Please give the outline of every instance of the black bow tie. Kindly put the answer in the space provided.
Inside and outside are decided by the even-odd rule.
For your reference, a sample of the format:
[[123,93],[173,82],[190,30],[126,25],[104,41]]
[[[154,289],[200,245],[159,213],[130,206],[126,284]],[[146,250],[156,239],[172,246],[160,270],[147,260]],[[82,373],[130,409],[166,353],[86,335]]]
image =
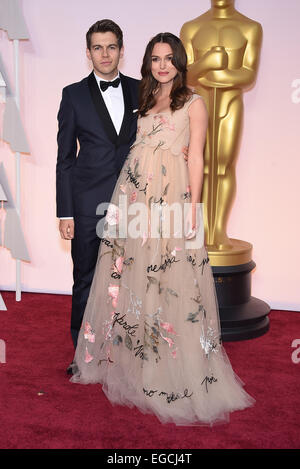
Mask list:
[[117,78],[113,81],[100,81],[100,87],[103,92],[107,90],[109,88],[107,87],[113,86],[111,87],[117,88],[119,86],[120,82],[120,78]]

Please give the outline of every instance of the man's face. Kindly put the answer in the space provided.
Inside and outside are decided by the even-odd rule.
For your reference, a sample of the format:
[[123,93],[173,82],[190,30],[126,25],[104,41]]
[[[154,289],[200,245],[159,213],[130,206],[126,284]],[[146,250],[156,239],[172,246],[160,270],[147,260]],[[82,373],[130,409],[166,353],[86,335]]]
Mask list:
[[117,75],[119,62],[120,58],[122,58],[124,53],[123,46],[120,50],[119,48],[116,35],[111,32],[107,32],[103,33],[97,32],[99,33],[93,33],[91,37],[91,44],[90,49],[86,50],[87,57],[92,61],[95,73],[101,77],[108,80],[113,79]]

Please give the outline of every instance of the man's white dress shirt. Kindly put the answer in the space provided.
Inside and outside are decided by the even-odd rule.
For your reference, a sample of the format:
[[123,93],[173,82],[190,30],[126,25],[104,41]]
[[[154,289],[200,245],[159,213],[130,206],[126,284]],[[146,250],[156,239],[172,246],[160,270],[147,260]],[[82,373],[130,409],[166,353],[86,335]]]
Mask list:
[[100,87],[100,81],[113,81],[119,77],[119,73],[113,80],[105,80],[96,75],[94,71],[94,75],[97,81],[100,91],[113,123],[116,130],[117,134],[119,134],[121,127],[123,119],[124,113],[124,103],[122,87],[121,82],[117,88],[115,88],[112,86],[108,87],[106,91],[102,91]]

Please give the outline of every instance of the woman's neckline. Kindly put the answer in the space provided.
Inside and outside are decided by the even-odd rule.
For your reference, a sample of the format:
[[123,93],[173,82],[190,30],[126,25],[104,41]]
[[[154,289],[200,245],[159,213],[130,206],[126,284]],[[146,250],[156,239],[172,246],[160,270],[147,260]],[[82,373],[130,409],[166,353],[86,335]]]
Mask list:
[[[145,114],[147,115],[143,117],[146,117],[151,116],[152,114],[152,116],[164,114],[168,114],[172,113],[172,112],[171,108],[169,111],[160,112],[156,113],[151,113]],[[193,96],[194,95],[198,93],[192,93],[191,98],[190,96],[190,100]],[[185,103],[186,104],[189,100]],[[198,96],[200,96],[199,94]]]
[[144,117],[153,115],[156,116],[154,115],[168,114],[172,112],[171,110],[162,112],[154,113],[149,113]]

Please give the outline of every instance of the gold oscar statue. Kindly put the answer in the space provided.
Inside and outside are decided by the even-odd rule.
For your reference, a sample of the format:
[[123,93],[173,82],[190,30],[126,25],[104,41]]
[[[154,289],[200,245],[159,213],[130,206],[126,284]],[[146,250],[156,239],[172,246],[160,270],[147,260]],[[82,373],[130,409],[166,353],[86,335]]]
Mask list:
[[229,238],[226,232],[229,215],[236,192],[236,184],[235,167],[238,155],[243,119],[243,92],[254,84],[257,72],[262,40],[262,28],[260,24],[244,16],[235,9],[233,0],[211,0],[211,8],[207,12],[183,25],[180,35],[188,56],[188,82],[204,99],[209,113],[209,122],[205,153],[204,176],[202,198],[204,210],[206,244],[212,266],[230,266],[244,264],[251,261],[252,245],[248,242]]

